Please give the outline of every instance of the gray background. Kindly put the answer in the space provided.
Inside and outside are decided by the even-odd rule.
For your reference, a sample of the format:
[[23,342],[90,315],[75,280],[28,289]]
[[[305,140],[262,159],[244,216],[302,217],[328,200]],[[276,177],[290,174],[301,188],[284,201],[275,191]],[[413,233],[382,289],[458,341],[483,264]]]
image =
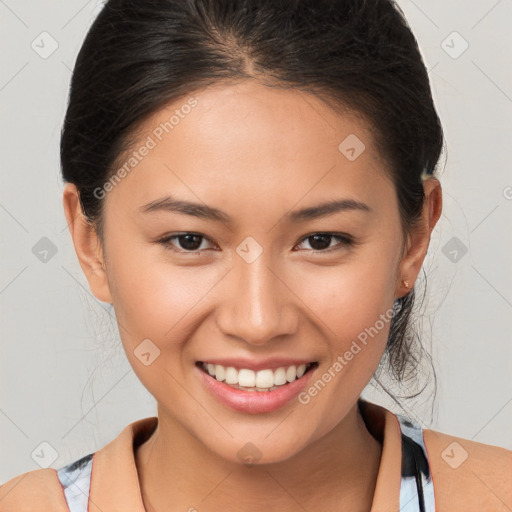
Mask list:
[[[129,422],[156,414],[155,402],[138,380],[126,361],[111,308],[92,297],[77,260],[64,217],[58,151],[60,130],[66,104],[70,77],[76,55],[101,2],[0,0],[1,39],[0,88],[1,115],[0,190],[0,303],[2,355],[0,359],[0,484],[25,471],[47,466],[57,468],[110,442]],[[435,100],[446,133],[447,145],[441,176],[444,192],[444,214],[434,233],[425,267],[428,277],[428,301],[424,318],[425,340],[431,340],[439,388],[433,414],[424,398],[407,411],[425,426],[467,439],[512,448],[512,282],[511,247],[512,184],[511,157],[512,76],[510,67],[512,0],[479,0],[403,0],[399,2],[416,34],[430,74]],[[402,412],[371,385],[364,391],[367,398]]]

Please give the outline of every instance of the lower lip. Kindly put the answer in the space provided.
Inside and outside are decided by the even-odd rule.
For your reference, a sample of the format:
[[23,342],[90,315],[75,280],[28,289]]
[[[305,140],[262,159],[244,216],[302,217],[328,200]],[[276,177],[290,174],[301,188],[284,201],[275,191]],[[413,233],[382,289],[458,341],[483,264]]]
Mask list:
[[205,372],[196,365],[196,369],[202,382],[212,395],[219,401],[225,405],[237,411],[253,414],[271,412],[280,408],[295,398],[306,386],[308,381],[318,366],[312,368],[301,377],[292,382],[282,386],[272,391],[246,391],[233,388],[223,382],[219,381]]

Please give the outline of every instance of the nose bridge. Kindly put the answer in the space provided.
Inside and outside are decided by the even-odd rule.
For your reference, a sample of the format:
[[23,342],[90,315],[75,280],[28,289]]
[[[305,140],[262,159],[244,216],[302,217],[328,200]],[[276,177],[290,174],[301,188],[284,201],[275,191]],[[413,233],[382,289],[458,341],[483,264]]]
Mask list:
[[244,340],[248,343],[256,345],[263,345],[275,337],[292,333],[295,327],[294,316],[290,303],[292,294],[286,291],[286,287],[276,271],[272,266],[270,251],[262,251],[256,259],[246,258],[242,251],[242,256],[234,258],[234,264],[229,281],[227,292],[228,298],[225,302],[219,321],[221,330],[227,335],[231,335]]

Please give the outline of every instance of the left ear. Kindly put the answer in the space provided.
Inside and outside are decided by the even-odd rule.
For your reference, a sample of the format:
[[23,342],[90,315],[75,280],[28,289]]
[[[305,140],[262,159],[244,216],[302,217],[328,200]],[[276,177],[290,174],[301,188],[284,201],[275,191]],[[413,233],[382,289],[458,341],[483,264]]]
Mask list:
[[441,185],[438,178],[430,177],[423,182],[425,196],[423,206],[421,218],[411,232],[408,238],[407,245],[401,260],[397,277],[396,298],[401,297],[408,293],[414,285],[420,271],[427,252],[430,241],[431,234],[435,226],[441,215],[442,209],[442,192]]

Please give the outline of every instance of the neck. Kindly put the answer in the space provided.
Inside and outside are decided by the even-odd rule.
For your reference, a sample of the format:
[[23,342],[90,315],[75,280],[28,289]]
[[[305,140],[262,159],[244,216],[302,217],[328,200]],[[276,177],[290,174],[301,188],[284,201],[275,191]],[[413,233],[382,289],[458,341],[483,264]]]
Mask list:
[[325,510],[370,510],[376,483],[382,448],[381,444],[370,434],[360,413],[356,403],[338,425],[323,437],[310,444],[302,451],[283,461],[267,464],[241,465],[226,460],[213,453],[171,417],[158,410],[158,425],[152,436],[135,450],[135,457],[143,499],[147,512],[154,512],[171,508],[177,510],[220,510],[237,508],[252,512],[274,509],[294,511],[301,507],[310,510],[319,509],[322,504]]

